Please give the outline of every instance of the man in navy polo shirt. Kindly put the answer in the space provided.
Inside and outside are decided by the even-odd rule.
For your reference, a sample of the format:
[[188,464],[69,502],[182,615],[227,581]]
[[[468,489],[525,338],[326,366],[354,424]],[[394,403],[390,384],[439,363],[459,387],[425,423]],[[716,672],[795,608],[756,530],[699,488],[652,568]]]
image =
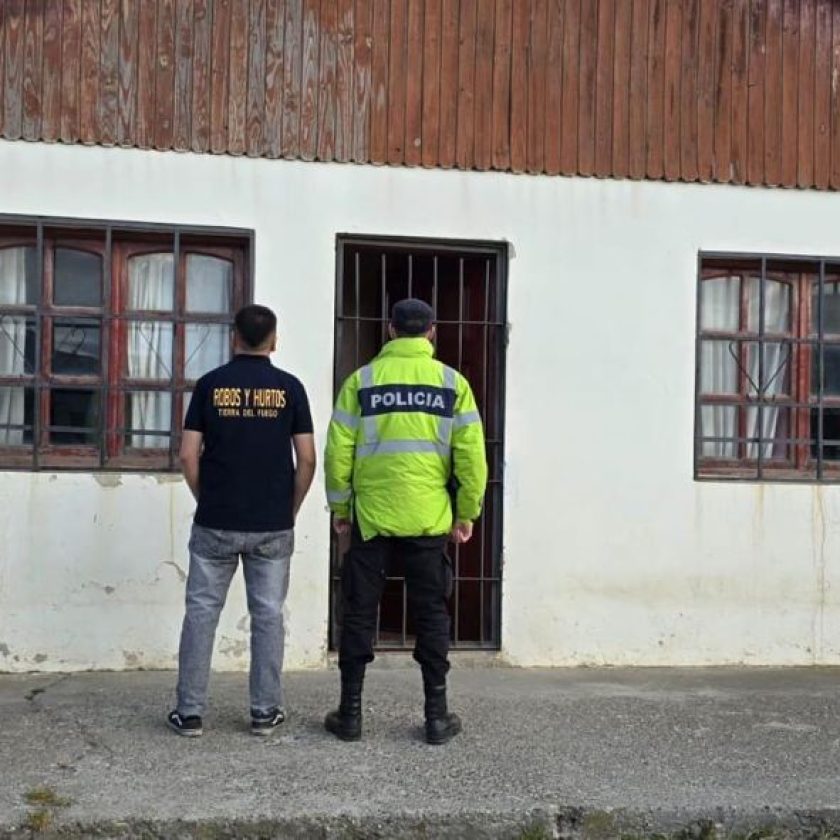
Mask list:
[[185,613],[180,642],[176,709],[168,715],[167,724],[180,735],[200,736],[216,628],[232,578],[242,558],[251,626],[250,703],[252,733],[268,735],[285,719],[282,685],[284,646],[283,605],[288,589],[295,517],[312,483],[316,462],[312,422],[305,388],[294,376],[271,365],[270,354],[277,349],[277,317],[266,306],[248,305],[235,315],[234,359],[198,380],[186,417],[180,457],[186,481],[198,503],[191,537]]

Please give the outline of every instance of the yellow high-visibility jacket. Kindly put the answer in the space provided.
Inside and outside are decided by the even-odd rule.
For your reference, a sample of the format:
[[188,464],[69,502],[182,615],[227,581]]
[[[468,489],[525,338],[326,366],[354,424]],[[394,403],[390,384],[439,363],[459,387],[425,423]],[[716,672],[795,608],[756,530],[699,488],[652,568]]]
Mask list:
[[456,484],[455,515],[458,521],[473,521],[479,516],[487,481],[487,466],[483,428],[471,388],[462,374],[434,359],[433,344],[422,338],[394,338],[371,363],[352,374],[342,385],[329,426],[325,458],[327,497],[332,513],[348,520],[354,511],[363,539],[368,540],[378,535],[402,537],[443,535],[452,528],[453,514],[448,484],[453,476]]

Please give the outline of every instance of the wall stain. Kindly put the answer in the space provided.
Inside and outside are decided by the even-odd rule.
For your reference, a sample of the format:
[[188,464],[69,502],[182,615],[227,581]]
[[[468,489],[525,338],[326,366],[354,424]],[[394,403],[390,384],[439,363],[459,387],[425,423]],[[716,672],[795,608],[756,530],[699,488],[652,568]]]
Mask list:
[[101,487],[110,489],[119,487],[123,484],[122,475],[113,473],[92,473],[95,480]]
[[167,561],[163,561],[162,565],[171,566],[175,569],[179,578],[182,582],[185,582],[187,578],[187,575],[183,568],[174,561],[171,560]]
[[33,659],[34,662],[39,664],[47,661],[48,657],[45,653],[39,653],[34,656]]
[[247,653],[248,647],[248,641],[239,639],[239,640],[228,637],[223,637],[220,641],[218,647],[218,652],[223,655],[238,658],[243,656]]
[[823,653],[824,637],[824,625],[826,598],[826,547],[827,533],[823,492],[820,484],[812,487],[812,512],[814,559],[817,569],[818,607],[814,617],[813,641],[813,660],[815,664],[821,661]]
[[763,541],[764,528],[765,486],[763,483],[759,482],[753,486],[754,496],[753,536],[753,543],[758,546],[762,545]]
[[0,655],[6,657],[10,656],[11,652],[7,644],[5,643],[0,643]]
[[133,669],[138,669],[142,667],[142,653],[138,653],[136,652],[123,650],[122,652],[126,668]]
[[178,473],[156,473],[152,475],[157,484],[161,485],[170,484],[177,484],[182,482],[182,475]]
[[93,580],[89,581],[81,584],[78,591],[86,589],[88,585],[101,589],[106,595],[112,595],[117,589],[112,585],[105,585]]

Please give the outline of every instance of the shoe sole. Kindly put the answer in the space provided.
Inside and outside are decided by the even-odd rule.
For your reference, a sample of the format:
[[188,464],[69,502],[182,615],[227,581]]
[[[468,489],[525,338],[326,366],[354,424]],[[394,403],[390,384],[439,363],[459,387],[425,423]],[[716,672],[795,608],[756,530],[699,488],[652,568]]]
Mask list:
[[167,720],[166,722],[168,727],[174,732],[180,736],[190,738],[195,738],[203,736],[203,729],[193,730],[188,730],[182,729],[176,726],[171,722]]
[[345,742],[353,742],[360,741],[362,737],[361,732],[357,733],[349,734],[338,731],[325,727],[326,731]]
[[425,739],[427,744],[432,745],[441,745],[447,743],[456,736],[461,733],[462,729],[460,726],[454,730],[443,736],[437,737],[429,737],[427,734]]
[[272,735],[279,729],[282,724],[277,724],[276,726],[269,728],[259,728],[251,727],[251,734],[256,737],[268,737]]

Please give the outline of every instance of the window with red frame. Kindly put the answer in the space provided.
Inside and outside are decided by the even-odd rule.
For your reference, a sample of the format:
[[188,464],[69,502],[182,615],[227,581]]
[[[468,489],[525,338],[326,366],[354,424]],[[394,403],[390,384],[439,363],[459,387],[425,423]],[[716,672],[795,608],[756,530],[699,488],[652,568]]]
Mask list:
[[13,222],[0,222],[0,466],[8,468],[141,469],[174,470],[182,420],[194,382],[207,371],[229,360],[233,314],[247,299],[250,236],[247,232],[47,221]]
[[837,481],[840,477],[840,260],[702,255],[699,284],[697,400],[695,454],[696,476],[758,480]]

